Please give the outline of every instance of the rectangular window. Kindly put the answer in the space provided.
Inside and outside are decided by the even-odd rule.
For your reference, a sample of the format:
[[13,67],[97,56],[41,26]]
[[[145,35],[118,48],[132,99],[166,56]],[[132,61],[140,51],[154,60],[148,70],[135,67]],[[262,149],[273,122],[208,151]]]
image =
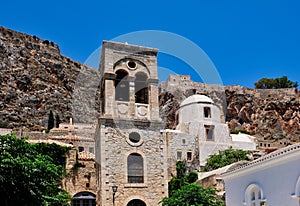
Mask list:
[[187,161],[191,161],[192,159],[192,152],[187,152]]
[[214,141],[214,126],[212,125],[205,125],[205,129],[206,139],[208,141]]
[[204,117],[207,118],[211,118],[211,108],[209,107],[204,107]]
[[91,147],[89,148],[89,152],[94,154],[94,149],[95,148]]
[[78,147],[78,152],[83,152],[84,151],[84,147]]
[[182,158],[182,151],[177,151],[177,159],[179,162]]

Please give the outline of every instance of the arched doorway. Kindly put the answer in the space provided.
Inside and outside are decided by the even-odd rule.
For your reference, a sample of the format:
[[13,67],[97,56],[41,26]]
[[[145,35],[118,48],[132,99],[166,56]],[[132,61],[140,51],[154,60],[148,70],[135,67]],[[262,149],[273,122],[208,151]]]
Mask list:
[[74,195],[71,206],[96,206],[96,195],[92,194],[94,193],[86,192],[81,192]]
[[138,199],[133,199],[135,200],[131,200],[127,205],[128,206],[146,206],[146,205],[143,201]]

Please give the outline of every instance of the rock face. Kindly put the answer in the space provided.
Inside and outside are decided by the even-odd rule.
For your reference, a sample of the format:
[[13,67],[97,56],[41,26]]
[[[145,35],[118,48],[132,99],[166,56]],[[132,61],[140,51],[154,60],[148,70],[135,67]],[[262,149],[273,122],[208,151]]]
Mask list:
[[295,89],[260,90],[249,89],[235,86],[236,87],[225,87],[227,102],[227,118],[228,124],[231,130],[242,129],[246,130],[258,137],[261,137],[265,140],[274,140],[287,139],[291,142],[300,142],[300,96]]
[[251,135],[258,137],[260,141],[275,142],[285,139],[289,143],[300,142],[300,96],[298,92],[295,88],[285,89],[251,89],[239,86],[228,86],[224,87],[213,85],[209,85],[202,83],[193,82],[188,77],[179,75],[171,75],[167,82],[161,83],[160,103],[162,116],[166,122],[168,129],[175,129],[177,124],[176,119],[176,112],[181,102],[187,97],[197,93],[204,94],[212,98],[217,105],[223,109],[224,119],[227,123],[231,131],[236,130],[245,130],[249,131]]
[[[79,113],[77,117],[82,113],[86,113],[82,104],[76,104],[76,99],[84,98],[81,102],[88,103],[89,100],[85,99],[89,94],[88,88],[92,88],[94,93],[97,89],[96,81],[99,77],[96,70],[87,67],[66,57],[61,55],[57,45],[47,40],[43,40],[39,38],[0,27],[0,120],[9,123],[7,127],[14,128],[26,127],[32,130],[42,130],[47,125],[48,117],[48,113],[52,110],[54,114],[59,114],[61,121],[66,121],[73,116],[73,110]],[[86,76],[89,76],[91,85],[87,86]],[[83,121],[93,121],[93,119],[83,119]]]
[[[61,55],[58,46],[52,42],[32,36],[0,27],[0,122],[7,122],[9,128],[17,128],[25,127],[31,130],[43,130],[47,125],[50,110],[59,115],[62,122],[68,122],[71,116],[75,122],[92,123],[96,121],[99,108],[98,91],[100,76],[96,70]],[[300,142],[300,96],[296,89],[262,90],[250,89],[238,86],[225,87],[218,85],[209,85],[191,81],[189,76],[171,75],[167,82],[161,83],[160,98],[160,108],[161,116],[166,123],[166,127],[172,129],[176,128],[176,112],[181,102],[187,97],[197,93],[204,94],[210,97],[222,110],[223,121],[228,123],[230,130],[244,129],[265,140],[274,140],[287,139],[291,142]]]

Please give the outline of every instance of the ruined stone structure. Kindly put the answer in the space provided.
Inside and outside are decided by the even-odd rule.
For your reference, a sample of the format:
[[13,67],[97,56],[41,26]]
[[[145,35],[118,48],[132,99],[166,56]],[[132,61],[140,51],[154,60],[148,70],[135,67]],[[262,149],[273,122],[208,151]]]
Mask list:
[[53,128],[49,133],[33,132],[22,130],[17,133],[17,137],[30,137],[30,142],[35,143],[40,143],[40,142],[52,144],[53,143],[63,146],[73,147],[67,154],[66,170],[68,175],[63,181],[62,186],[71,196],[73,198],[71,206],[82,205],[84,201],[86,205],[92,206],[96,204],[96,194],[97,190],[96,185],[95,150],[95,144],[94,137],[96,125],[91,124],[73,123],[71,118],[69,123],[63,123],[59,125],[59,128]]
[[166,142],[160,131],[164,127],[159,116],[158,95],[157,56],[158,51],[154,49],[111,42],[103,42],[100,67],[101,77],[101,115],[99,120],[95,138],[96,142],[96,161],[98,174],[97,178],[98,182],[97,205],[102,206],[118,205],[129,206],[158,205],[163,198],[168,195],[167,180]]
[[96,178],[95,155],[95,144],[94,137],[96,125],[90,124],[84,124],[80,123],[74,124],[70,118],[70,122],[66,124],[60,124],[58,128],[53,128],[47,138],[47,139],[58,142],[63,142],[73,146],[73,150],[69,152],[67,160],[67,166],[69,175],[63,181],[63,186],[73,199],[72,201],[72,205],[85,205],[83,204],[85,201],[85,204],[91,206],[95,205],[96,201],[96,194],[97,190],[96,186]]

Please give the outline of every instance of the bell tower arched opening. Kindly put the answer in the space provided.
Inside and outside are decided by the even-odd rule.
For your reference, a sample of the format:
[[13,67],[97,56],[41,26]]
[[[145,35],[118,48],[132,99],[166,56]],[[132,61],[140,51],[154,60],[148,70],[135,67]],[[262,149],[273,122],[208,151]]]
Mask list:
[[137,103],[148,104],[148,90],[147,79],[147,75],[141,72],[140,72],[136,74],[135,83],[135,102]]
[[118,101],[129,101],[129,88],[128,77],[128,73],[124,70],[118,70],[117,72],[116,70],[115,88],[115,100]]

